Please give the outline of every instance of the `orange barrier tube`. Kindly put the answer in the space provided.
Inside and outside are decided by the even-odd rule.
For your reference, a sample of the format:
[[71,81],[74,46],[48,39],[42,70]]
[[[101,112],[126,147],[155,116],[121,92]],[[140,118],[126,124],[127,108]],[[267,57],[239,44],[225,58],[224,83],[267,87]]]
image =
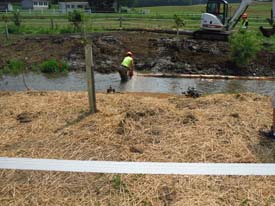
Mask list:
[[138,76],[147,77],[166,78],[186,78],[209,79],[216,79],[235,80],[262,80],[275,81],[275,77],[269,76],[264,77],[248,76],[236,76],[218,75],[209,75],[191,74],[168,74],[162,73],[152,74],[154,73],[146,74],[142,74],[140,73],[136,75]]

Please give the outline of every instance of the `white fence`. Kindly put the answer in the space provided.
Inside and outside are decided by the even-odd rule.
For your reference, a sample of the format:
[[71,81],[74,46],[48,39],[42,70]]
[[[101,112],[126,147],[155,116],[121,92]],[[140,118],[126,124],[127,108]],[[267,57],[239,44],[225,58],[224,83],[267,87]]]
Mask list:
[[275,164],[266,164],[244,163],[174,163],[132,162],[123,162],[101,161],[89,161],[67,160],[39,159],[21,158],[0,158],[0,169],[24,170],[45,171],[73,172],[92,173],[126,174],[140,174],[163,175],[202,175],[217,176],[215,175],[224,176],[230,175],[239,176],[275,176]]

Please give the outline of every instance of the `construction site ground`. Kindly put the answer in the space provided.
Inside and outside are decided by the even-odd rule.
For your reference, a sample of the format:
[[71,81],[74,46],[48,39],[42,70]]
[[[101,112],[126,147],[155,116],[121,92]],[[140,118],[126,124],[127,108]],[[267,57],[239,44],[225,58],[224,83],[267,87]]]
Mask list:
[[[150,72],[158,72],[192,74],[210,74],[251,76],[275,76],[275,53],[266,48],[261,51],[253,61],[243,67],[236,66],[231,60],[230,55],[230,46],[228,42],[217,41],[195,40],[187,36],[180,36],[179,43],[175,35],[161,34],[146,32],[110,32],[108,33],[97,33],[88,35],[88,42],[93,42],[93,50],[95,66],[96,71],[103,73],[110,73],[116,71],[127,51],[133,51],[135,59],[136,70]],[[24,61],[29,69],[37,67],[43,62],[51,59],[62,60],[68,63],[71,70],[85,70],[84,53],[84,43],[83,38],[79,35],[56,35],[52,36],[46,35],[41,36],[12,36],[8,42],[4,40],[4,36],[0,37],[0,69],[4,67],[9,61],[14,59]]]
[[[44,158],[54,159],[159,162],[182,162],[195,163],[200,162],[223,163],[275,163],[275,144],[271,140],[263,138],[259,133],[260,130],[269,130],[272,120],[271,97],[253,94],[224,94],[206,95],[195,99],[177,95],[140,93],[120,93],[110,94],[100,93],[96,94],[98,112],[92,116],[88,112],[88,98],[86,92],[0,92],[0,157]],[[275,205],[275,177],[231,176],[197,176],[155,175],[119,175],[26,171],[0,170],[0,205],[123,205],[161,205],[165,206],[202,205]]]

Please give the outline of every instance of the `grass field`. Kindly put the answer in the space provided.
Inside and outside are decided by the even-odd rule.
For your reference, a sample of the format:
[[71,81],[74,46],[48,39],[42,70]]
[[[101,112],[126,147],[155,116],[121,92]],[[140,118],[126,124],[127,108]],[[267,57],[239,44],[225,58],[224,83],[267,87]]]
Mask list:
[[[120,28],[120,18],[122,18],[121,24],[123,28],[155,28],[170,29],[174,28],[174,23],[173,16],[176,14],[180,16],[185,22],[183,29],[192,30],[196,30],[200,28],[200,21],[201,15],[205,10],[205,5],[194,5],[190,6],[172,6],[152,7],[134,8],[128,13],[118,14],[114,13],[110,14],[101,14],[93,13],[91,14],[85,13],[85,23],[86,31],[90,32],[109,29],[116,29]],[[56,28],[66,29],[71,24],[68,20],[67,15],[58,13],[57,9],[40,12],[42,11],[29,12],[31,11],[25,11],[21,13],[22,17],[22,25],[28,28],[26,33],[30,33],[32,29],[36,31],[32,33],[45,33],[46,29],[51,29],[51,19],[53,19],[55,29]],[[270,17],[271,3],[254,3],[248,8],[247,12],[249,15],[249,26],[251,30],[257,30],[260,25],[269,26],[266,19]],[[232,4],[229,9],[231,16],[234,12],[239,4]],[[0,27],[3,32],[4,29],[4,24],[2,20],[0,23]],[[58,33],[61,31],[48,31],[46,33]],[[8,25],[12,26],[13,22],[11,20]],[[11,17],[12,17],[12,14],[7,14]]]
[[[206,6],[207,5],[192,5],[190,6],[168,6],[162,7],[164,6],[156,7],[148,7],[140,8],[138,9],[144,10],[148,10],[152,11],[149,13],[154,14],[170,15],[177,14],[183,14],[183,15],[187,13],[195,14],[199,14],[205,12]],[[254,17],[259,16],[269,17],[270,15],[271,5],[272,7],[271,2],[260,2],[262,3],[257,2],[250,5],[247,11],[248,12],[250,16]],[[233,12],[236,10],[239,4],[230,4],[229,9]]]

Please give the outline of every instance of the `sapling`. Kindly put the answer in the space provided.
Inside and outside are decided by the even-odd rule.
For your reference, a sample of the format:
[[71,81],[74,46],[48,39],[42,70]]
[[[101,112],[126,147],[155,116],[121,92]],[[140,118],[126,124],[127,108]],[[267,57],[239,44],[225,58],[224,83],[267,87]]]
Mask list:
[[8,23],[9,19],[7,15],[2,15],[2,18],[1,18],[5,24],[5,34],[7,41],[9,38]]
[[177,30],[177,45],[179,49],[179,42],[180,44],[179,35],[179,31],[180,27],[186,26],[185,25],[185,24],[184,20],[179,17],[178,15],[174,15],[174,20],[175,26]]

